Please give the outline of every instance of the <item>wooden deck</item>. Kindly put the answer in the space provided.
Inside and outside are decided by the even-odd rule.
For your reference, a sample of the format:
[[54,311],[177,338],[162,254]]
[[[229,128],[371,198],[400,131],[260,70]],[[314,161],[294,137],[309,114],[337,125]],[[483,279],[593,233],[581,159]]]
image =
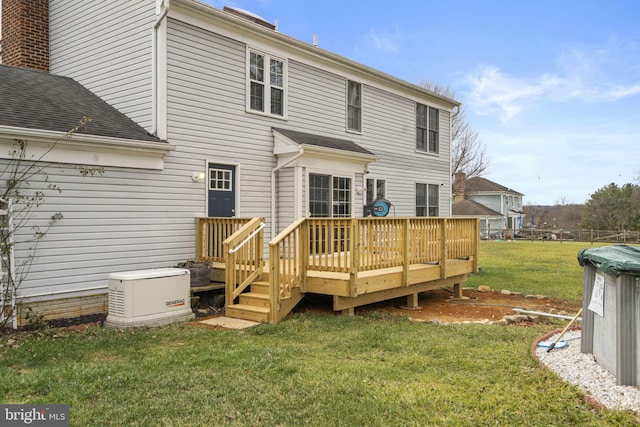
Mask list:
[[[302,219],[293,224],[269,243],[269,256],[265,260],[262,239],[263,218],[243,219],[211,218],[197,218],[198,239],[197,258],[213,264],[212,281],[225,282],[226,312],[228,316],[273,323],[277,323],[294,307],[307,292],[334,296],[334,310],[352,313],[354,307],[405,296],[409,307],[417,305],[418,293],[433,289],[453,286],[455,295],[461,297],[461,285],[470,273],[478,270],[479,221],[475,219],[441,218],[392,218]],[[278,258],[278,263],[269,262]]]

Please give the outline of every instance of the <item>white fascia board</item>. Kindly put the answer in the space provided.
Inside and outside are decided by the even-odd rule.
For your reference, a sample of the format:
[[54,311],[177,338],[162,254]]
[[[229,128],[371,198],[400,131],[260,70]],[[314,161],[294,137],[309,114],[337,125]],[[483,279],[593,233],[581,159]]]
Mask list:
[[251,47],[261,49],[286,58],[299,61],[361,83],[382,89],[389,92],[450,111],[462,104],[457,101],[440,95],[418,86],[331,52],[249,21],[205,4],[190,0],[171,0],[169,13],[168,17],[224,36],[245,43]]
[[0,126],[0,158],[9,159],[16,140],[27,140],[27,158],[46,162],[98,166],[109,166],[139,169],[164,170],[164,156],[177,148],[173,144],[88,135],[76,134],[69,138],[65,133],[42,130]]

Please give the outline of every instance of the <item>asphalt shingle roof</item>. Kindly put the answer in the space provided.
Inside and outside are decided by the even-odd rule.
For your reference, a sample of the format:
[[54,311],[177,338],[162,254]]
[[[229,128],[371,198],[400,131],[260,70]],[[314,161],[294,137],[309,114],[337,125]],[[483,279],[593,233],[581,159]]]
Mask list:
[[300,144],[312,145],[327,148],[353,152],[371,155],[375,154],[351,141],[311,134],[279,128],[273,128],[273,129],[297,143]]
[[513,194],[522,195],[522,194],[510,188],[504,186],[482,177],[473,177],[465,180],[465,193],[478,192],[508,192]]
[[473,200],[466,199],[458,202],[455,202],[452,206],[452,214],[462,216],[503,216],[502,214],[483,205]]
[[0,64],[0,125],[13,127],[66,132],[78,126],[83,116],[91,117],[91,122],[78,133],[90,135],[129,139],[150,142],[165,142],[150,134],[142,127],[71,78],[58,76],[44,72],[8,66]]

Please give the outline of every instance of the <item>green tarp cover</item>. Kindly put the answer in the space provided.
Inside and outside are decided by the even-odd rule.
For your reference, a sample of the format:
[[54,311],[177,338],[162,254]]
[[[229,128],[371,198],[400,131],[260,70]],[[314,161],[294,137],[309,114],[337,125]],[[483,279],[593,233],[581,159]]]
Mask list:
[[618,276],[622,274],[640,275],[640,248],[626,245],[615,245],[603,247],[582,249],[578,254],[578,261],[581,266],[588,264],[592,265],[596,267],[609,275]]

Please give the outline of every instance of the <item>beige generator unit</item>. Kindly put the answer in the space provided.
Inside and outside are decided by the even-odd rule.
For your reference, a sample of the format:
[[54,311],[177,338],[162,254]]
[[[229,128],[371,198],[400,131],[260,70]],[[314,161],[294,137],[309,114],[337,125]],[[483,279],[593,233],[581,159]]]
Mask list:
[[109,293],[108,302],[108,314],[105,325],[113,327],[158,326],[180,321],[193,319],[194,315],[191,309],[190,298],[190,273],[188,269],[172,268],[161,268],[144,270],[114,273],[110,274],[108,280]]

